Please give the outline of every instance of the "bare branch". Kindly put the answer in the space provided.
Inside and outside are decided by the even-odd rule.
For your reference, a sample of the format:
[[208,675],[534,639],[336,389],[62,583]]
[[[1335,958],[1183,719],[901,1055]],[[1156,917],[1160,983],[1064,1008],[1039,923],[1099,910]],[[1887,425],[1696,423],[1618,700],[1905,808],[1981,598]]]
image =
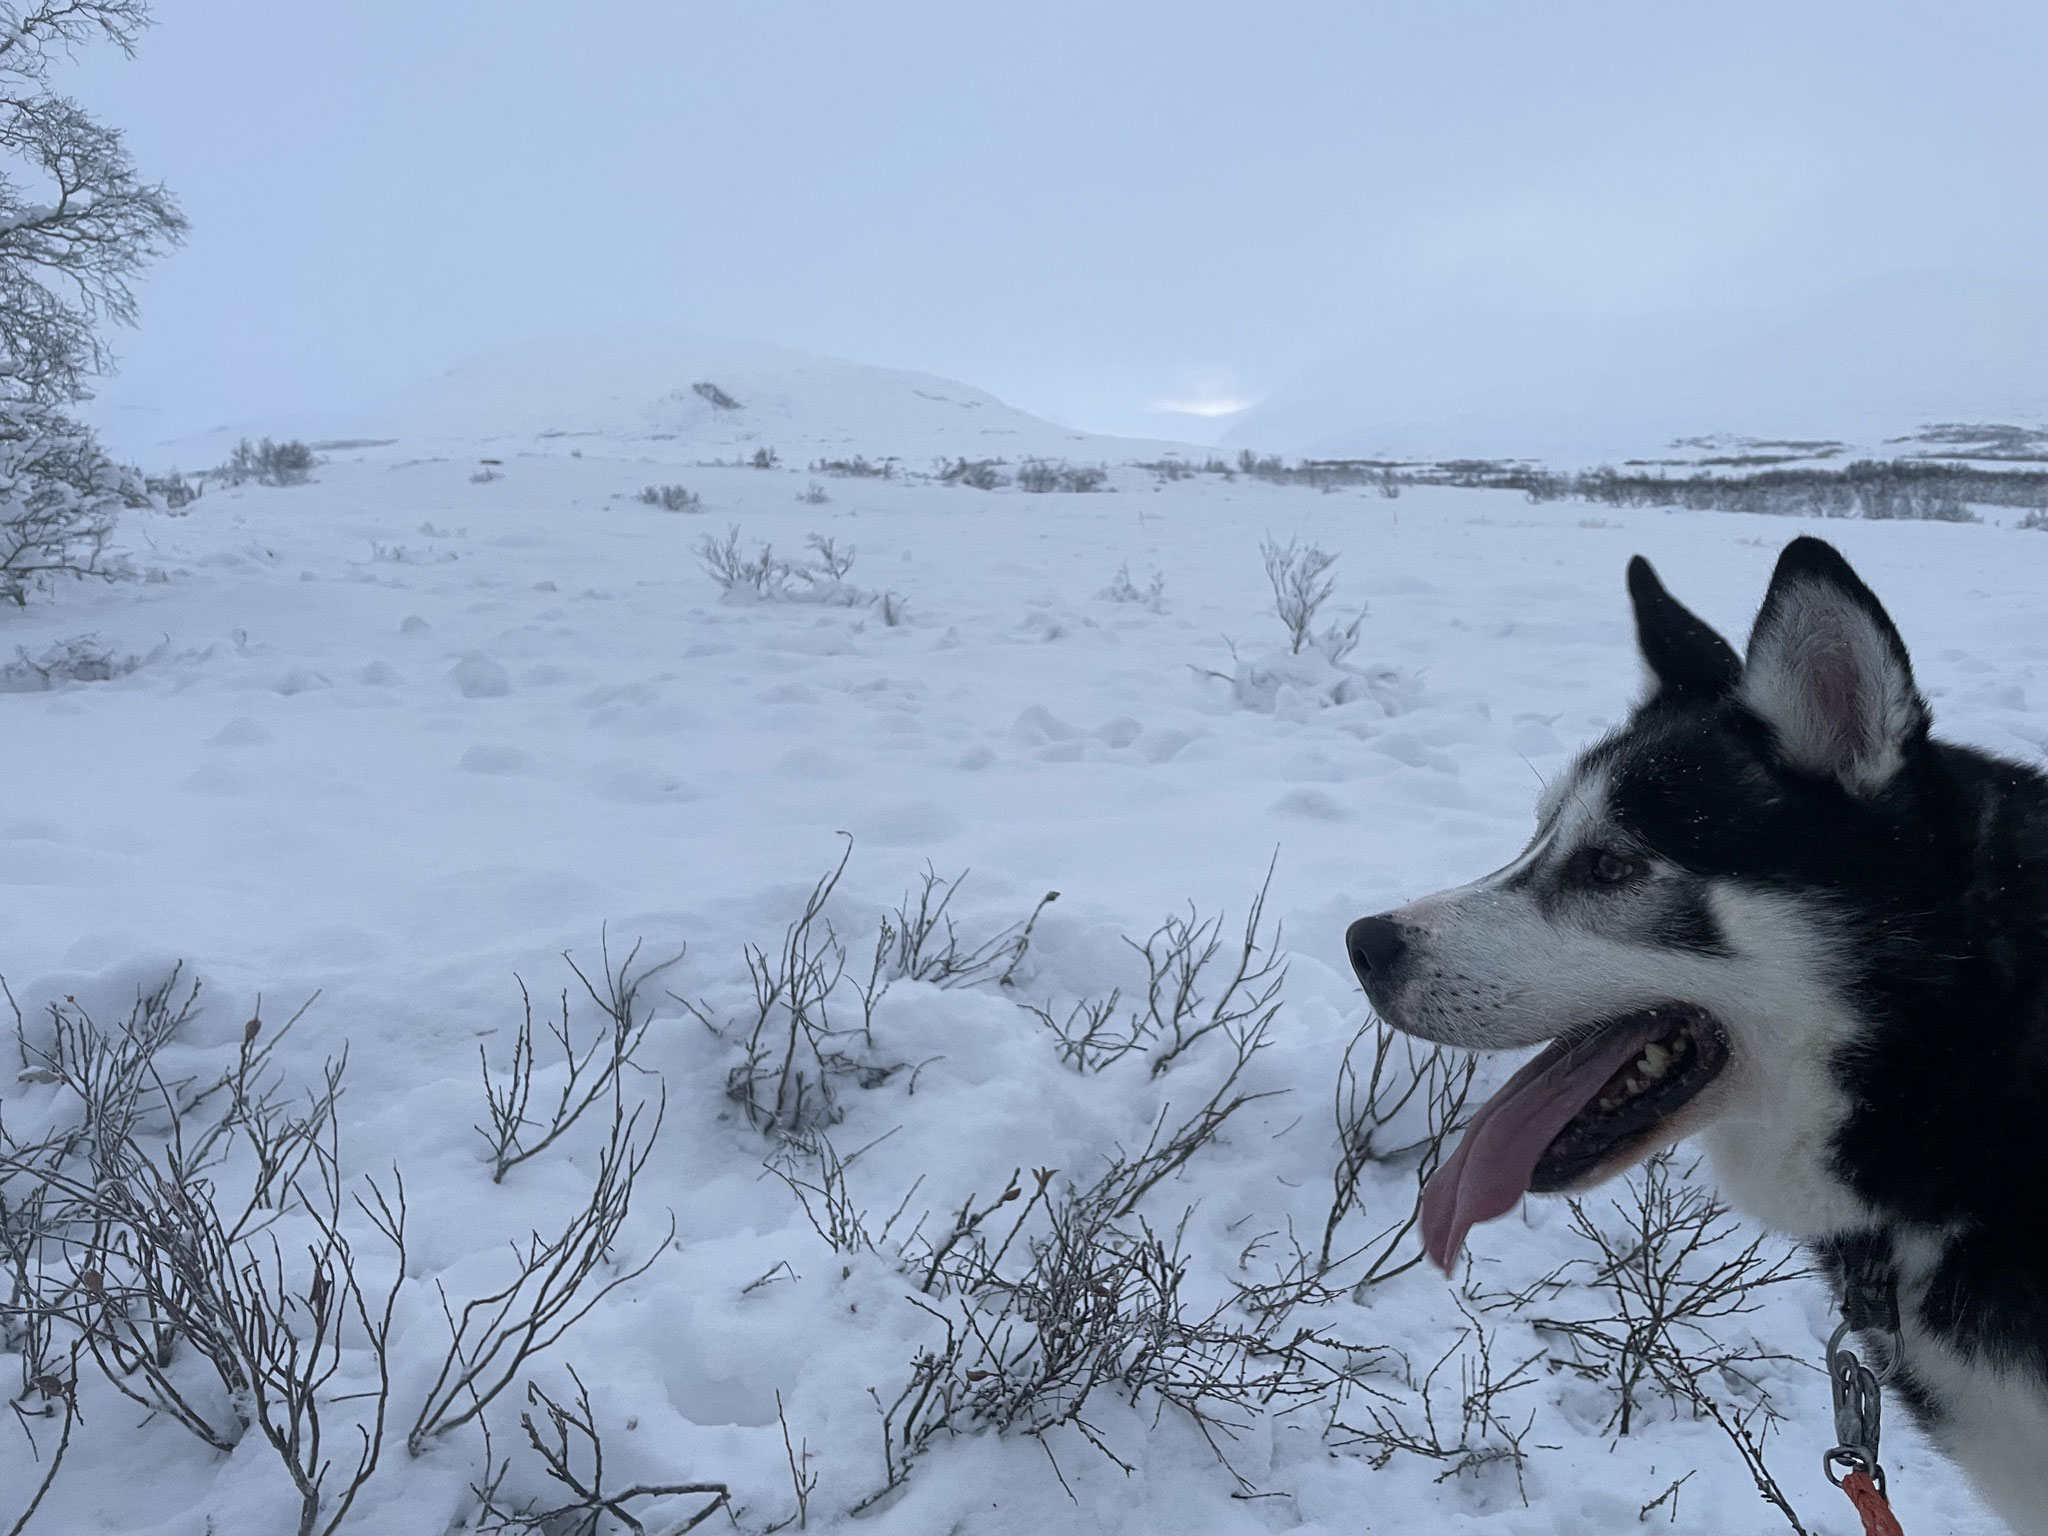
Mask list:
[[536,1065],[531,998],[521,980],[523,1015],[502,1075],[494,1075],[488,1052],[479,1047],[490,1128],[474,1127],[490,1147],[494,1183],[501,1183],[510,1170],[556,1143],[595,1102],[614,1091],[644,1040],[652,1017],[639,1008],[639,990],[650,980],[680,962],[683,953],[637,971],[633,968],[641,947],[639,941],[615,967],[609,958],[608,937],[601,939],[602,990],[567,953],[563,957],[607,1023],[580,1052],[573,1039],[568,992],[562,993],[559,1022],[546,1026],[560,1050],[564,1074],[556,1099],[544,1120],[528,1116]]
[[590,1197],[552,1238],[533,1231],[523,1246],[514,1246],[515,1276],[498,1290],[456,1306],[442,1293],[442,1307],[451,1333],[450,1345],[407,1437],[408,1452],[417,1457],[436,1439],[474,1420],[522,1371],[530,1359],[548,1348],[610,1293],[647,1273],[661,1258],[674,1234],[673,1217],[667,1234],[639,1264],[604,1273],[630,1211],[636,1182],[652,1151],[666,1107],[665,1094],[657,1102],[651,1124],[641,1133],[642,1105],[627,1112],[615,1078],[612,1121]]
[[490,1532],[570,1533],[574,1536],[594,1536],[601,1518],[609,1515],[635,1536],[644,1536],[647,1524],[627,1506],[644,1501],[710,1496],[710,1502],[697,1507],[679,1523],[663,1523],[664,1536],[680,1536],[730,1504],[730,1492],[724,1483],[637,1484],[613,1492],[605,1489],[604,1447],[586,1387],[572,1367],[568,1372],[577,1389],[574,1405],[559,1403],[534,1383],[527,1383],[527,1402],[546,1419],[546,1434],[529,1411],[519,1419],[530,1447],[551,1480],[570,1492],[571,1501],[545,1508],[534,1505],[510,1511],[495,1503],[500,1480],[495,1479],[478,1491],[481,1503],[478,1530]]

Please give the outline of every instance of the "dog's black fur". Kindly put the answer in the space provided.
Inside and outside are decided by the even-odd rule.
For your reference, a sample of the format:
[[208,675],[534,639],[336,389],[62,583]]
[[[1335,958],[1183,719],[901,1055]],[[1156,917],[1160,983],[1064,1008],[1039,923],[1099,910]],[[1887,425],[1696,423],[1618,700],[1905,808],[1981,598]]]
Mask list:
[[[1770,730],[1735,699],[1735,656],[1725,642],[1663,594],[1643,562],[1630,571],[1645,656],[1661,685],[1627,732],[1604,747],[1615,756],[1615,808],[1649,845],[1701,876],[1733,878],[1828,902],[1844,926],[1845,986],[1868,1030],[1838,1053],[1834,1066],[1854,1110],[1835,1141],[1835,1174],[1889,1219],[1870,1235],[1889,1253],[1889,1220],[1950,1233],[1920,1309],[1922,1325],[1988,1366],[2027,1371],[2048,1386],[2048,779],[2032,767],[1932,739],[1923,720],[1903,743],[1903,769],[1876,795],[1854,796],[1835,780],[1789,767],[1774,752]],[[1824,574],[1869,605],[1903,663],[1906,649],[1876,600],[1830,545],[1804,538],[1787,548],[1775,587],[1793,570]],[[1925,1417],[1939,1418],[1939,1403],[1916,1389],[1909,1360],[1897,1380]],[[1816,1243],[1840,1292],[1840,1239]]]
[[[1525,859],[1494,877],[1354,925],[1376,948],[1353,958],[1382,1015],[1401,1028],[1466,1045],[1524,1044],[1541,1030],[1519,1002],[1536,947],[1490,938],[1506,918],[1640,957],[1647,987],[1660,975],[1713,976],[1721,1006],[1745,1013],[1749,1043],[1805,1028],[1824,1052],[1810,1089],[1768,1102],[1767,1122],[1814,1126],[1805,1168],[1783,1167],[1823,1196],[1764,1216],[1812,1246],[1841,1298],[1849,1255],[1895,1284],[1906,1318],[1895,1386],[2018,1528],[2048,1530],[2048,778],[2034,767],[1934,739],[1903,641],[1877,599],[1828,543],[1801,537],[1783,551],[1743,658],[1673,598],[1639,557],[1628,571],[1641,651],[1655,681],[1627,724],[1583,755],[1572,776],[1600,800],[1578,847],[1567,846],[1554,809]],[[1792,912],[1815,933],[1768,963],[1819,985],[1778,987],[1767,964],[1752,967],[1717,915]],[[1699,1130],[1754,1086],[1716,1085],[1674,1134]],[[1640,874],[1636,890],[1600,889],[1586,866],[1605,854]]]

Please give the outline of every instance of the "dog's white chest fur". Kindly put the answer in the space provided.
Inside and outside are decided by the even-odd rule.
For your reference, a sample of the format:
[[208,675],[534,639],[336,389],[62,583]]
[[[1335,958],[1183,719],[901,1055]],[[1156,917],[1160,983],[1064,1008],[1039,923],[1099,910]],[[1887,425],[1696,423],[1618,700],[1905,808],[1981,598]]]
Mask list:
[[1932,1435],[1938,1445],[1962,1467],[1984,1500],[2019,1533],[2048,1533],[2048,1397],[2038,1376],[2001,1370],[1968,1357],[1918,1323],[1919,1306],[1941,1255],[1941,1239],[1934,1234],[1894,1234],[1905,1364],[1942,1413]]
[[1781,895],[1725,887],[1714,895],[1714,912],[1735,951],[1728,966],[1711,968],[1712,1005],[1744,1045],[1738,1063],[1720,1089],[1719,1115],[1702,1134],[1721,1190],[1735,1207],[1767,1227],[1797,1237],[1814,1239],[1867,1226],[1873,1214],[1833,1172],[1832,1141],[1852,1109],[1831,1067],[1831,1058],[1859,1027],[1833,984],[1835,947],[1825,923]]

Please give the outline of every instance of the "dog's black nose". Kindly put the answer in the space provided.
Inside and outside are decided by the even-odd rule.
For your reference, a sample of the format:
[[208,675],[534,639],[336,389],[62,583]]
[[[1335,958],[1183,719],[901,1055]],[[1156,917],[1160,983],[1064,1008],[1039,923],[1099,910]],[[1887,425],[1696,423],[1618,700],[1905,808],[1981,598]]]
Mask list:
[[1405,943],[1399,925],[1386,915],[1374,915],[1357,920],[1347,929],[1346,940],[1347,952],[1361,983],[1370,988],[1376,979],[1383,984],[1403,953]]

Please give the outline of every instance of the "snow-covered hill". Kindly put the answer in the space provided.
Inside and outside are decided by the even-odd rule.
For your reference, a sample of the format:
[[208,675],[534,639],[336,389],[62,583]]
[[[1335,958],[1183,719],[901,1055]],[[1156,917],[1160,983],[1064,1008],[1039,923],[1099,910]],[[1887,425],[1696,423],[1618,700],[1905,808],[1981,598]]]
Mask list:
[[475,358],[388,399],[326,417],[249,421],[193,436],[149,443],[120,443],[154,468],[173,463],[189,469],[221,461],[240,436],[393,440],[407,452],[497,455],[525,450],[603,452],[677,463],[743,458],[770,448],[787,464],[860,455],[928,468],[934,458],[1150,458],[1175,446],[1077,432],[1020,411],[975,387],[928,374],[869,366],[757,342],[658,335],[586,337],[511,347]]

